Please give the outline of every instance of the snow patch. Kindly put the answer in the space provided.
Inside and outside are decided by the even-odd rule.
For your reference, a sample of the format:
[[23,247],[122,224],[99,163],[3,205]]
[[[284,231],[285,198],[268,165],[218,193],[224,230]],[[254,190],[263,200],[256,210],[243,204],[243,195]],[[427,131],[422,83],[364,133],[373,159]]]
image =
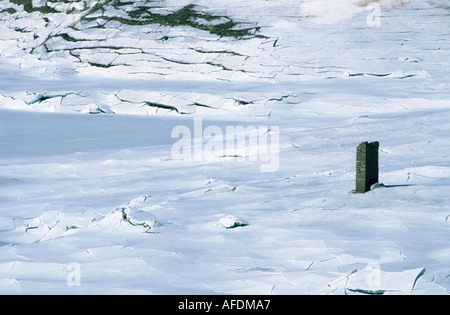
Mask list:
[[321,24],[335,24],[371,9],[374,4],[378,4],[382,8],[392,8],[409,2],[411,0],[311,0],[305,1],[300,5],[300,11],[303,17],[313,17],[315,22]]
[[246,226],[249,224],[244,221],[232,215],[225,215],[227,216],[223,217],[219,220],[219,225],[223,228],[230,229],[242,226]]
[[356,270],[340,282],[345,282],[345,290],[356,293],[369,294],[412,294],[414,291],[417,283],[421,276],[425,273],[425,269],[421,268],[396,272],[388,272],[377,269],[372,267],[368,267],[361,270]]
[[89,222],[89,219],[83,216],[79,215],[76,216],[63,213],[59,211],[50,211],[44,212],[41,216],[28,220],[24,226],[17,228],[20,230],[24,230],[27,236],[32,238],[35,241],[44,241],[75,234],[84,226]]
[[123,220],[129,223],[134,226],[142,226],[146,231],[148,233],[154,232],[155,228],[160,225],[156,219],[152,214],[137,208],[123,207],[121,209],[123,216]]

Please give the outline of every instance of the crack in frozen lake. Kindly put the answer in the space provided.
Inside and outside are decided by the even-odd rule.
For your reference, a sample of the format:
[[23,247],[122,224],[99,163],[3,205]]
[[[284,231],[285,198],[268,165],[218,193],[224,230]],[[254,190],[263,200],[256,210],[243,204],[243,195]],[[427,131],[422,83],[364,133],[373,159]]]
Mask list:
[[[263,82],[244,82],[240,83],[232,82],[209,81],[169,80],[129,79],[125,80],[102,78],[95,79],[87,77],[83,79],[77,78],[51,79],[47,80],[28,76],[12,66],[6,66],[0,63],[0,68],[4,69],[0,75],[0,79],[4,82],[0,87],[0,93],[11,93],[23,91],[39,93],[56,93],[60,92],[75,93],[89,93],[89,91],[98,91],[111,92],[127,89],[139,91],[164,91],[181,93],[188,92],[216,94],[227,93],[243,94],[250,92],[263,98],[267,91],[278,92],[296,91],[297,95],[305,98],[312,97],[325,93],[373,96],[380,96],[380,92],[384,97],[404,98],[416,96],[430,98],[439,98],[448,97],[450,93],[446,87],[439,88],[439,79],[434,83],[429,79],[413,79],[401,80],[397,78],[337,78],[324,81],[319,80],[292,82],[293,81],[267,83]],[[17,78],[14,80],[7,80],[12,76]]]

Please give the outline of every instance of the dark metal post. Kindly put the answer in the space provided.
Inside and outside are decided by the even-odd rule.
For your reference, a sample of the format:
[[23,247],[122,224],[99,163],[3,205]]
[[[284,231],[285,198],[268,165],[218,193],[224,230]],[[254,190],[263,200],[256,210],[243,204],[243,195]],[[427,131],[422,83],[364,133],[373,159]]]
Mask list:
[[355,193],[364,193],[370,190],[370,188],[373,184],[378,183],[378,172],[379,174],[378,160],[379,142],[363,142],[357,147],[356,158],[356,186]]

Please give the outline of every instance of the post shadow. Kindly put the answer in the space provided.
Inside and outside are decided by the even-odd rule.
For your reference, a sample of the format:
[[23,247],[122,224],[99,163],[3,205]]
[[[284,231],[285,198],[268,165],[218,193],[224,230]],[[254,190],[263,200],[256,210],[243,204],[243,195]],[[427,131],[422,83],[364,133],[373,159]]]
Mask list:
[[[415,186],[415,184],[410,184],[386,185],[382,183],[379,183],[379,142],[363,142],[358,145],[356,153],[356,189],[352,192],[357,193],[364,193],[373,189],[382,187],[389,188]],[[372,186],[378,184],[375,188]]]

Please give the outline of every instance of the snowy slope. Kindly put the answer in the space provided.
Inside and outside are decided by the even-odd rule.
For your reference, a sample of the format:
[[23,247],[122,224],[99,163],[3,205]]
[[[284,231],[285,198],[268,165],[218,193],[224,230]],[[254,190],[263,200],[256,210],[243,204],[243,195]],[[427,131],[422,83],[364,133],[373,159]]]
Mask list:
[[[0,294],[41,293],[260,294],[448,294],[450,290],[450,206],[449,187],[450,118],[449,77],[450,73],[449,2],[444,0],[422,1],[292,0],[126,1],[1,1],[0,5]],[[194,154],[212,143],[208,137],[198,140],[199,135],[210,126],[222,131],[238,126],[263,128],[269,136],[279,136],[278,151],[255,156],[254,147],[238,155],[225,151],[208,158],[174,158],[174,130],[182,126],[192,130]],[[380,181],[386,185],[364,194],[353,194],[356,146],[363,141],[380,141]],[[278,162],[276,169],[262,173],[262,166],[268,162]]]

